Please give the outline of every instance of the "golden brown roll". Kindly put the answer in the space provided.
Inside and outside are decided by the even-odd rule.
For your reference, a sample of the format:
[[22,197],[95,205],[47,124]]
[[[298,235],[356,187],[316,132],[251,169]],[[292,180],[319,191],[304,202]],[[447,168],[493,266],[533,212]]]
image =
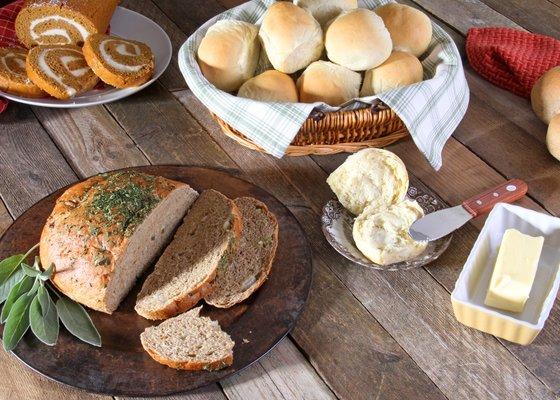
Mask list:
[[108,27],[113,14],[120,0],[26,0],[22,9],[16,19],[15,26],[18,39],[28,48],[37,45],[57,44],[62,45],[82,45],[89,35],[96,33],[105,33]]
[[276,70],[290,74],[307,67],[312,62],[318,60],[321,56],[323,48],[323,33],[319,24],[309,12],[288,2],[282,1],[271,5],[264,15],[259,35],[264,48],[271,63]]
[[317,21],[323,26],[324,26],[342,12],[357,8],[358,4],[357,0],[294,0],[294,4],[310,12]]
[[558,160],[560,160],[560,114],[556,114],[551,120],[548,130],[546,140],[547,145],[548,149],[552,156],[553,156]]
[[322,61],[316,61],[309,66],[303,73],[297,81],[297,85],[301,102],[307,103],[322,102],[332,106],[338,106],[350,100],[359,96],[359,91],[361,80],[360,74],[342,66],[330,62]]
[[428,48],[432,38],[432,25],[428,16],[419,10],[409,6],[395,3],[391,3],[377,8],[374,10],[383,20],[391,36],[394,50],[408,52],[419,58]]
[[390,56],[392,49],[391,37],[381,18],[372,11],[365,9],[356,9],[341,14],[326,28],[325,43],[328,58],[333,62],[355,71],[364,71],[376,67],[381,64]]
[[239,97],[249,98],[254,100],[268,102],[298,102],[298,92],[294,81],[290,76],[281,72],[274,70],[269,70],[250,79],[241,86],[238,93]]
[[416,57],[408,53],[398,51],[394,51],[388,59],[378,67],[368,70],[365,75],[364,80],[360,94],[361,97],[371,96],[392,89],[405,86],[422,81],[423,77],[423,70],[422,65]]
[[533,109],[536,114],[541,120],[547,124],[551,121],[552,117],[560,112],[560,66],[548,70],[536,83],[533,87],[531,94],[531,101]]
[[217,88],[228,92],[238,90],[243,83],[254,75],[260,52],[260,45],[258,39],[258,27],[247,22],[234,20],[220,20],[209,28],[198,49],[197,57],[199,65],[203,74],[210,83],[214,84]]

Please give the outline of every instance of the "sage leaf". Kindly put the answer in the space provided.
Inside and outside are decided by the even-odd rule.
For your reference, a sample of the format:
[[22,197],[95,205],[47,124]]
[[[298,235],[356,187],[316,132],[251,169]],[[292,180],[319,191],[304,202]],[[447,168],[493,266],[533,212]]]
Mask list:
[[9,277],[4,283],[5,284],[0,285],[0,305],[7,299],[10,292],[15,285],[20,282],[25,275],[21,269],[19,269]]
[[29,290],[33,287],[34,283],[34,279],[28,276],[24,276],[22,280],[13,287],[8,296],[2,310],[0,317],[0,323],[5,323],[10,313],[12,307],[21,296],[29,292]]
[[34,278],[38,276],[41,272],[37,270],[32,268],[28,265],[24,263],[22,263],[21,266],[21,268],[27,276]]
[[31,303],[29,311],[29,320],[32,331],[37,338],[47,345],[52,346],[56,344],[59,332],[59,322],[56,307],[45,288],[41,285]]
[[41,281],[46,281],[50,279],[52,277],[54,269],[54,264],[51,264],[49,268],[41,273],[39,276],[39,279],[43,280]]
[[10,351],[15,348],[29,327],[29,308],[33,297],[26,294],[18,298],[19,299],[13,304],[5,325],[3,335],[3,346],[6,351]]
[[18,254],[5,259],[0,262],[0,284],[3,284],[15,271],[19,266],[24,259],[25,255],[21,254]]
[[56,301],[56,307],[60,319],[68,331],[79,339],[92,345],[100,347],[101,345],[101,338],[90,317],[83,307],[77,303],[65,297],[62,297]]

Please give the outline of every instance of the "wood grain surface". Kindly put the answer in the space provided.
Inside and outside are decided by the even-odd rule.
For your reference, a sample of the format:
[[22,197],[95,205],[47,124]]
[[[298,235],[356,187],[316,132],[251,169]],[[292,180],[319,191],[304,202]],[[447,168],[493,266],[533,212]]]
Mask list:
[[[14,104],[0,118],[0,231],[38,200],[61,187],[95,173],[130,166],[167,163],[202,166],[226,170],[265,188],[287,206],[297,217],[311,241],[315,274],[308,304],[294,331],[267,357],[240,374],[209,387],[172,400],[277,399],[551,399],[560,397],[560,308],[556,304],[542,333],[531,346],[519,346],[462,326],[453,317],[449,295],[485,218],[478,218],[458,231],[449,250],[436,262],[421,269],[398,273],[383,273],[354,266],[332,250],[322,236],[318,217],[323,204],[333,196],[325,182],[326,176],[345,160],[345,155],[277,159],[245,149],[223,135],[201,103],[190,92],[180,74],[175,59],[158,83],[130,98],[109,105],[69,111],[33,108]],[[403,159],[411,175],[453,205],[507,179],[520,178],[529,183],[529,194],[519,203],[526,207],[560,216],[560,165],[544,148],[546,128],[532,112],[528,101],[489,84],[472,70],[463,55],[466,75],[472,93],[468,113],[444,149],[444,166],[436,174],[411,141],[400,142],[388,147]],[[403,0],[427,13],[451,34],[462,52],[466,33],[472,26],[509,26],[560,38],[560,0]],[[121,4],[153,18],[169,34],[175,51],[197,27],[216,14],[243,2],[239,0],[124,0]],[[0,399],[101,398],[48,381],[22,366],[14,357],[1,352]]]

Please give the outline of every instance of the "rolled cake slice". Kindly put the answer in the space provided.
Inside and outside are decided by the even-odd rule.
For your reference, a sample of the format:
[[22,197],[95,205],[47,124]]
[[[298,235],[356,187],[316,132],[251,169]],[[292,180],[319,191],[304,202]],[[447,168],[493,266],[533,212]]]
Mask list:
[[139,86],[148,81],[153,75],[155,66],[153,54],[149,46],[141,42],[123,39],[115,36],[110,36],[102,34],[95,34],[89,36],[84,45],[83,52],[86,60],[88,64],[99,77],[107,84],[120,88]]
[[76,46],[70,45],[61,46],[55,45],[50,45],[46,46],[38,46],[30,50],[27,59],[26,66],[26,70],[29,77],[36,85],[49,94],[56,98],[65,100],[92,89],[97,83],[99,79],[87,64],[80,48]]
[[17,38],[28,48],[38,45],[63,44],[82,45],[90,34],[106,32],[113,14],[120,0],[26,0],[22,9],[16,19],[15,25]]
[[0,48],[0,91],[2,91],[25,97],[34,97],[32,98],[42,97],[46,95],[42,90],[29,79],[26,70],[26,66],[27,50],[15,47],[7,47],[5,48]]

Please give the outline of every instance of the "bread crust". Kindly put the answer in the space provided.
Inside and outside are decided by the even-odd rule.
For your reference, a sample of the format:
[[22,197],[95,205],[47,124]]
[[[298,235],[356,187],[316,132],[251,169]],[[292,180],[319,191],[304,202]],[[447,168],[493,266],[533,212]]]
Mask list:
[[187,184],[158,177],[125,171],[120,173],[94,176],[69,188],[59,197],[42,231],[40,242],[40,257],[43,268],[54,265],[53,283],[59,290],[72,299],[92,309],[111,314],[114,310],[108,308],[105,302],[106,288],[113,275],[119,256],[123,254],[129,243],[129,237],[126,232],[112,234],[118,231],[118,220],[111,224],[102,223],[102,217],[97,215],[87,217],[90,222],[84,224],[88,208],[94,196],[107,188],[110,177],[123,182],[130,180],[142,188],[152,187],[161,202],[174,190]]
[[263,202],[257,201],[259,203],[259,207],[264,211],[267,217],[274,226],[273,238],[273,242],[271,250],[268,254],[258,278],[254,284],[239,295],[232,301],[225,303],[216,302],[205,298],[206,303],[218,308],[229,308],[244,301],[252,295],[255,291],[261,287],[268,278],[271,272],[273,263],[275,258],[278,245],[278,237],[279,233],[278,228],[278,223],[276,217]]
[[153,359],[159,363],[179,370],[198,371],[203,370],[214,371],[219,370],[232,365],[233,363],[233,355],[230,354],[223,358],[212,362],[189,361],[179,362],[162,357],[147,345],[141,337],[141,342],[144,349]]
[[[135,307],[136,312],[143,317],[150,320],[162,320],[174,317],[194,307],[197,303],[211,292],[212,288],[212,284],[216,276],[219,262],[214,267],[212,273],[208,275],[204,281],[199,284],[196,288],[185,294],[171,299],[171,303],[161,309],[149,311],[139,307]],[[235,251],[241,237],[242,227],[242,215],[237,207],[232,201],[232,232],[235,240],[230,241],[229,247],[225,254]]]

